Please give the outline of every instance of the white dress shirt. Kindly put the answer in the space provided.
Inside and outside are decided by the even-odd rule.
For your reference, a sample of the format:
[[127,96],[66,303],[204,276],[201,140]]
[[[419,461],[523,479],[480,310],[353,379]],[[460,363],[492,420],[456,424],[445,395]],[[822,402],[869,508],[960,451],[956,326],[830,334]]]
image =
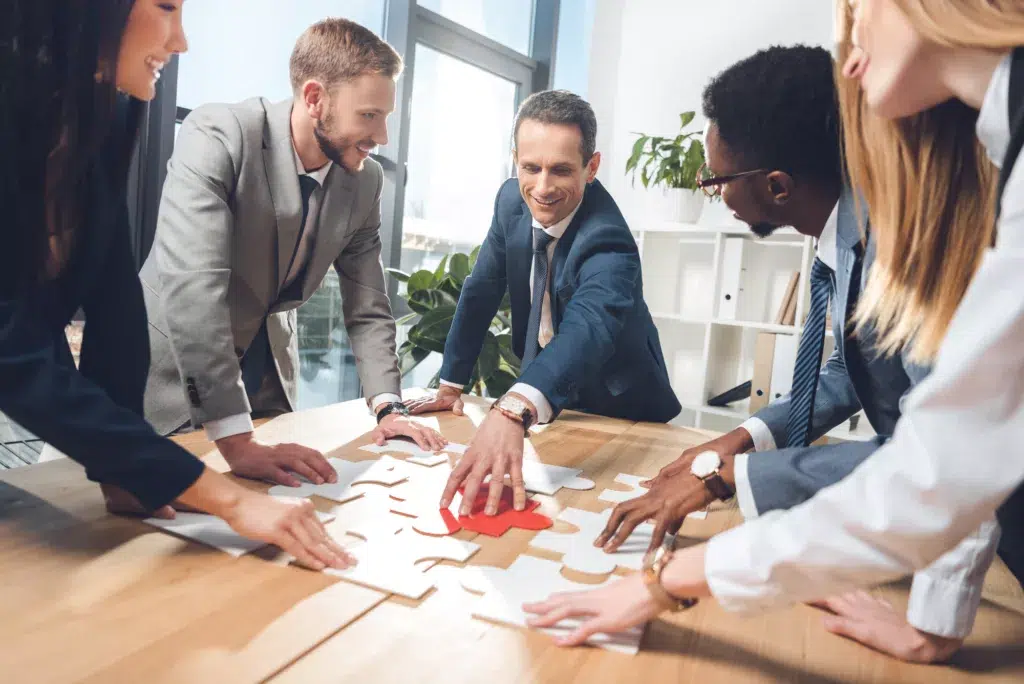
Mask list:
[[[704,572],[713,595],[728,609],[744,611],[760,610],[892,580],[932,563],[953,572],[964,565],[947,552],[981,526],[988,525],[998,507],[1024,480],[1024,296],[1024,164],[1019,161],[1007,184],[995,248],[988,251],[950,325],[931,374],[911,392],[892,438],[849,476],[789,511],[774,511],[716,537],[708,543]],[[991,79],[977,125],[977,134],[993,161],[1001,164],[1009,140],[1008,101],[1010,58],[1006,57]],[[965,585],[978,578],[961,577]],[[971,546],[969,538],[956,549]]]
[[[324,184],[333,164],[330,160],[320,168],[307,171],[292,143],[297,175],[312,177],[317,183],[318,187],[314,189],[309,201],[309,210],[297,244],[295,254],[284,282],[284,287],[292,284],[310,259],[316,239],[320,204],[322,204]],[[252,432],[254,428],[250,414],[244,413],[206,422],[204,428],[207,438],[213,441],[238,434]],[[374,398],[371,404],[371,409],[385,402],[402,401],[399,396],[391,394],[383,394]]]
[[[758,513],[748,475],[747,463],[748,454],[737,454],[734,461],[734,475],[736,486],[738,506],[746,519],[757,517]],[[838,201],[825,223],[817,242],[817,258],[835,272],[837,265],[838,208]],[[767,425],[759,418],[752,416],[740,426],[751,435],[755,452],[772,451],[778,449],[773,436]]]
[[[537,409],[537,423],[541,424],[551,422],[553,411],[550,404],[542,392],[525,383],[517,382],[508,391],[520,394],[534,404]],[[532,221],[532,228],[540,229],[553,238],[547,246],[547,257],[550,265],[557,244],[577,213],[583,200],[563,219],[549,227],[542,226],[534,217]],[[546,284],[542,305],[538,337],[539,346],[543,349],[554,337],[553,321],[551,312],[550,289]],[[533,297],[533,262],[531,258],[530,284],[531,302]],[[445,385],[462,388],[463,385],[442,379],[440,382]],[[548,284],[553,274],[549,266],[548,275]]]

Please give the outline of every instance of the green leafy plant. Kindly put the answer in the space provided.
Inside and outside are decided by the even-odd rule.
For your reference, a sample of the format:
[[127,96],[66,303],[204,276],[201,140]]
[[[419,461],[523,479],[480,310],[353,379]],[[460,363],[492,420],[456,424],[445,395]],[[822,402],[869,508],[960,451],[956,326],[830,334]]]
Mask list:
[[[444,257],[435,271],[422,270],[409,274],[396,269],[387,269],[396,279],[407,284],[404,298],[412,312],[396,321],[400,325],[413,323],[408,332],[408,340],[399,347],[398,352],[402,374],[407,374],[432,353],[443,353],[445,342],[450,330],[464,282],[471,272],[479,252],[479,247],[470,254],[456,253]],[[522,361],[512,352],[511,309],[507,292],[487,331],[470,380],[464,389],[468,393],[496,397],[509,390],[519,376]],[[436,373],[428,385],[436,389],[440,383]]]
[[699,138],[701,131],[683,131],[694,119],[695,113],[691,111],[680,114],[680,133],[674,137],[651,136],[640,133],[633,133],[639,136],[633,146],[631,154],[626,164],[625,173],[631,175],[631,180],[634,185],[638,173],[644,188],[661,185],[667,188],[674,188],[695,190],[698,171],[705,160],[704,146]]

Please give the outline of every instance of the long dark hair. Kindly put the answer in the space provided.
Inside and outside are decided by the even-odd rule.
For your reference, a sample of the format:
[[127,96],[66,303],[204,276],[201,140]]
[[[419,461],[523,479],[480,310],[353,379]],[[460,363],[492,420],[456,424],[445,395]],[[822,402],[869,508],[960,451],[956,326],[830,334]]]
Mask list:
[[[0,242],[0,295],[21,292],[53,277],[66,265],[89,206],[89,173],[99,161],[101,148],[108,142],[118,106],[115,75],[121,40],[134,0],[4,0],[0,16],[0,224],[4,233]],[[121,147],[116,159],[103,160],[113,165],[112,172],[125,173],[138,124],[141,103],[133,103],[119,142]]]

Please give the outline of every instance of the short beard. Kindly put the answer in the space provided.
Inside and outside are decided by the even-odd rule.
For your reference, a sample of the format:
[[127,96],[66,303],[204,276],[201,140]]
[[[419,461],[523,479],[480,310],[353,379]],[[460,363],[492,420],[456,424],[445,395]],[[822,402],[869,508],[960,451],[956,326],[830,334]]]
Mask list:
[[777,230],[778,226],[763,222],[755,224],[749,224],[750,229],[758,238],[767,238]]
[[313,129],[314,137],[321,151],[328,159],[341,167],[349,173],[356,173],[359,169],[349,169],[345,164],[343,160],[343,156],[347,147],[334,144],[327,136],[327,126],[325,120],[318,120]]

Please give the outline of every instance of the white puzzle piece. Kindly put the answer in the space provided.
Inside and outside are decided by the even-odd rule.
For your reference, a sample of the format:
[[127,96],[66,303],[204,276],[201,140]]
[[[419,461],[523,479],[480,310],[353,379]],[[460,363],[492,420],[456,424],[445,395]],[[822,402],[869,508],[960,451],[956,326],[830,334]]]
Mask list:
[[[451,470],[450,466],[445,465],[427,470],[418,469],[411,474],[410,478],[390,491],[390,512],[415,519],[410,523],[413,529],[422,534],[434,536],[443,536],[450,533],[444,521],[438,504]],[[449,509],[456,517],[462,502],[461,494],[456,492]]]
[[[267,545],[266,542],[246,538],[235,532],[223,519],[207,514],[177,511],[175,519],[146,518],[143,522],[179,536],[216,548],[233,556],[238,557]],[[334,519],[334,514],[317,512],[321,522],[326,523]]]
[[[522,608],[523,604],[545,600],[553,593],[591,590],[604,585],[586,585],[570,581],[561,575],[559,563],[522,554],[506,569],[487,566],[469,566],[461,570],[460,579],[463,588],[472,593],[484,594],[472,609],[472,615],[478,618],[526,628],[526,621],[529,616]],[[636,627],[627,631],[613,634],[596,634],[589,638],[587,643],[607,650],[636,655],[643,632],[642,628]],[[552,635],[565,635],[578,627],[581,621],[574,618],[566,618],[553,627],[539,630]]]
[[536,461],[523,461],[523,475],[526,489],[531,492],[548,495],[553,495],[561,488],[577,490],[585,490],[594,489],[595,483],[591,480],[580,477],[581,469],[546,464]]
[[639,524],[615,553],[607,553],[601,548],[594,547],[593,542],[603,530],[611,514],[611,509],[596,513],[570,507],[562,510],[557,519],[578,527],[578,531],[570,534],[560,533],[549,530],[540,531],[530,542],[531,546],[563,554],[562,565],[577,571],[592,574],[610,574],[617,566],[628,569],[639,570],[653,534],[653,525],[649,523]]
[[434,452],[421,449],[418,445],[410,441],[393,439],[387,441],[383,446],[375,444],[368,444],[360,447],[361,450],[379,454],[394,453],[403,453],[411,456],[405,460],[417,459],[421,460],[440,456],[445,454],[460,455],[466,451],[468,446],[456,443],[449,443],[436,454]]
[[[344,570],[324,569],[327,573],[355,583],[418,600],[434,586],[434,580],[415,565],[425,560],[450,560],[456,562],[465,562],[480,549],[479,545],[447,537],[427,537],[408,530],[389,535],[385,532],[388,527],[373,526],[368,530],[364,528],[361,532],[369,536],[367,542],[349,549],[359,562],[356,566]],[[352,534],[360,534],[359,527]]]
[[[621,473],[615,476],[615,482],[629,486],[631,489],[628,491],[623,491],[608,489],[603,490],[599,496],[599,500],[618,504],[641,496],[649,491],[649,490],[640,486],[640,483],[651,478]],[[686,516],[698,519],[703,519],[707,517],[707,510],[698,510]]]
[[360,497],[363,493],[351,486],[370,483],[391,486],[403,481],[408,477],[408,470],[401,461],[385,455],[379,459],[354,462],[338,458],[327,459],[337,474],[337,482],[318,485],[306,482],[299,487],[291,487],[280,485],[272,487],[268,493],[274,496],[305,498],[315,495],[341,503]]

